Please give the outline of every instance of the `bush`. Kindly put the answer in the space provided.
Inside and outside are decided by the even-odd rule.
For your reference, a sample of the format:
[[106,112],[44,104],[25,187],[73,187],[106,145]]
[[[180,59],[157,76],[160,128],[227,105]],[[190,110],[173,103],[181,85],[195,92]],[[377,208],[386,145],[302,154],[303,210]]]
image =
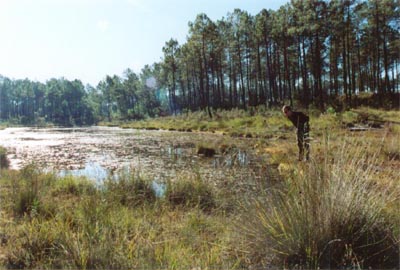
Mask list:
[[344,145],[338,152],[334,153],[332,162],[328,162],[330,154],[326,153],[326,160],[321,163],[311,163],[295,169],[291,177],[285,181],[283,190],[273,190],[271,194],[255,200],[247,205],[245,210],[247,214],[241,219],[240,230],[245,232],[243,241],[250,251],[252,263],[264,266],[272,262],[290,267],[323,268],[366,268],[370,267],[377,268],[395,267],[399,265],[398,246],[394,231],[396,223],[392,218],[388,218],[386,211],[390,204],[399,200],[395,190],[387,188],[383,190],[377,190],[372,180],[374,176],[375,158],[368,157],[365,145],[361,145],[352,155],[348,154],[349,145]]

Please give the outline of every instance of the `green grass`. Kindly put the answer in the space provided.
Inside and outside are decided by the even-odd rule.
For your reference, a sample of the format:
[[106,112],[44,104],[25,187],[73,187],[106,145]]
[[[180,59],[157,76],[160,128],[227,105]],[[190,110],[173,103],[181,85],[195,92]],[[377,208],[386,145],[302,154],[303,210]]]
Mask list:
[[252,136],[253,137],[262,137],[275,132],[280,129],[288,127],[289,125],[279,112],[273,111],[261,111],[255,115],[251,113],[240,110],[233,110],[229,111],[217,111],[211,119],[205,112],[192,112],[173,117],[165,117],[132,122],[121,125],[124,128],[155,129],[159,129],[185,131],[197,131],[216,132],[238,137]]
[[[177,116],[173,116],[149,119],[121,124],[119,125],[124,128],[153,129],[174,130],[195,132],[197,131],[222,133],[234,137],[279,138],[286,135],[288,131],[293,129],[291,123],[283,117],[280,111],[276,110],[253,109],[246,111],[236,109],[228,111],[216,111],[212,119],[204,112],[190,112]],[[313,110],[305,111],[309,115],[313,136],[322,136],[325,131],[340,130],[347,127],[362,125],[367,127],[379,125],[384,126],[389,126],[396,132],[400,132],[400,123],[399,125],[400,113],[398,110],[387,111],[363,107],[342,112],[335,112],[334,109],[329,109],[324,114]]]

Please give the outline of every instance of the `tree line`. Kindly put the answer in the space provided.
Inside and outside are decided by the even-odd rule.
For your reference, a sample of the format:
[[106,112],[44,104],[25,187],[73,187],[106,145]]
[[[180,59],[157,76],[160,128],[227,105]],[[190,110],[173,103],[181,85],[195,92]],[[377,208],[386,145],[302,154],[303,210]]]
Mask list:
[[31,81],[27,79],[21,80],[12,80],[6,77],[0,76],[0,121],[9,122],[14,124],[31,125],[38,125],[50,123],[63,126],[73,126],[92,125],[102,121],[128,120],[139,119],[160,115],[163,107],[163,96],[162,91],[157,89],[153,75],[153,70],[147,65],[138,76],[128,68],[122,77],[116,76],[106,76],[104,80],[100,81],[96,87],[89,85],[84,86],[80,80],[71,81],[64,78],[49,80],[45,83]]
[[246,109],[251,106],[278,104],[287,100],[291,105],[295,101],[306,107],[312,104],[323,111],[326,104],[335,101],[339,96],[343,97],[345,105],[351,106],[355,96],[365,92],[376,93],[379,98],[386,94],[399,92],[400,42],[400,7],[397,0],[370,0],[366,1],[346,0],[319,1],[315,0],[293,0],[276,11],[263,9],[254,17],[247,12],[237,9],[220,20],[214,22],[205,14],[199,14],[194,21],[189,23],[189,35],[185,44],[179,45],[177,41],[172,39],[166,43],[163,49],[164,54],[163,69],[165,86],[169,90],[170,104],[172,111],[184,109],[241,108]]
[[94,87],[90,85],[84,86],[80,80],[52,79],[44,83],[27,80],[13,80],[4,77],[0,77],[0,120],[31,124],[44,121],[62,125],[88,125],[101,121],[140,119],[168,114],[176,114],[186,111],[206,110],[212,117],[212,110],[239,108],[246,110],[254,106],[273,106],[286,102],[307,107],[314,106],[324,111],[326,105],[338,102],[345,106],[354,106],[358,96],[367,93],[374,94],[377,104],[384,105],[386,95],[398,95],[400,91],[400,7],[397,0],[334,0],[330,1],[314,0],[293,0],[276,11],[264,9],[254,16],[237,8],[218,21],[213,21],[205,14],[199,14],[193,22],[189,22],[187,40],[183,45],[172,37],[162,49],[163,57],[160,62],[145,66],[138,75],[128,68],[122,76],[108,75]]

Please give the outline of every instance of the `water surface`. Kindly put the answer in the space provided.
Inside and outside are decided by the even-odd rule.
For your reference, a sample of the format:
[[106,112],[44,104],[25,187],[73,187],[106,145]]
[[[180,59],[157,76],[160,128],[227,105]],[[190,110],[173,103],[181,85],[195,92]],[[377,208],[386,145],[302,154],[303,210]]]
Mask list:
[[[255,144],[255,140],[250,138],[228,138],[218,134],[147,130],[124,129],[113,127],[86,127],[84,128],[9,128],[0,131],[0,145],[7,148],[12,169],[19,169],[29,164],[33,163],[41,169],[60,172],[62,174],[70,173],[89,177],[100,181],[106,178],[124,171],[133,172],[149,175],[157,180],[171,179],[189,175],[212,181],[223,181],[229,178],[233,178],[244,181],[249,177],[263,178],[265,158],[257,155],[251,150],[251,146]],[[209,146],[216,149],[216,154],[210,158],[197,154],[197,145]]]

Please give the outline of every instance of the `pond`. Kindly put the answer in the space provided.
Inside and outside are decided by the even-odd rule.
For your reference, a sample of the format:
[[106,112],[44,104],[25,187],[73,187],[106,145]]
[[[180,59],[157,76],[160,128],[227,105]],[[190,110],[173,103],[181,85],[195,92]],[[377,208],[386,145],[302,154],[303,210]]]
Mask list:
[[[113,127],[85,127],[81,128],[8,128],[0,131],[0,144],[7,149],[11,169],[19,169],[29,164],[34,164],[45,171],[54,171],[60,174],[82,175],[100,182],[109,177],[126,172],[135,172],[147,175],[161,181],[177,179],[188,175],[199,177],[207,181],[225,181],[232,178],[244,181],[250,177],[255,178],[265,177],[266,163],[266,157],[257,155],[252,148],[257,143],[256,139],[248,138],[231,138],[219,134],[207,133],[148,130],[124,129]],[[216,150],[215,154],[207,156],[198,153],[198,145],[209,147]]]

